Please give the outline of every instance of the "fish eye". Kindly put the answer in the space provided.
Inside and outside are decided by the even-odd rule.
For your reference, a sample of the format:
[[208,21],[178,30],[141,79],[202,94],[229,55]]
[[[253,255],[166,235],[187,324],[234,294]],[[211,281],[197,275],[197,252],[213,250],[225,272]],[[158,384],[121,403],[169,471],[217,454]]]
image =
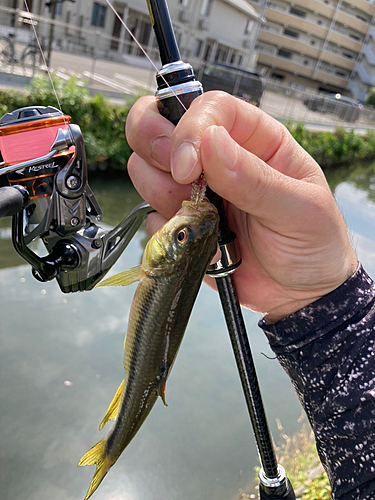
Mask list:
[[187,235],[188,233],[186,228],[183,228],[177,232],[177,240],[180,244],[185,242],[187,238]]

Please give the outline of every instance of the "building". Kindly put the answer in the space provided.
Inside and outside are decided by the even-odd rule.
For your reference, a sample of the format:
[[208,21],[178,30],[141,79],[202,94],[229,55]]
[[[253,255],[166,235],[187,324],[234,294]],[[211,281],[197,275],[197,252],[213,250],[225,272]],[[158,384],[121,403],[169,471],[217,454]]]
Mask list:
[[370,87],[375,85],[375,36],[374,25],[375,6],[372,1],[362,0],[296,0],[271,0],[262,4],[258,1],[250,0],[268,21],[261,26],[257,43],[258,59],[258,69],[262,70],[266,76],[274,80],[321,91],[347,93],[363,101]]
[[[53,39],[53,49],[64,50],[137,64],[145,60],[145,56],[129,32],[133,34],[144,49],[157,64],[158,60],[157,46],[151,23],[146,0],[113,0],[113,5],[120,17],[115,14],[104,0],[78,0],[74,2],[62,0],[28,0],[31,12],[35,15],[55,20]],[[169,0],[168,4],[182,58],[197,68],[203,61],[214,61],[225,62],[248,68],[254,68],[256,64],[256,55],[254,51],[259,15],[247,0]],[[40,19],[36,19],[39,24],[39,33],[47,45],[51,28]],[[24,11],[23,0],[2,0],[3,5],[13,7],[17,6]],[[121,23],[122,18],[129,31]],[[50,3],[50,7],[45,6]]]

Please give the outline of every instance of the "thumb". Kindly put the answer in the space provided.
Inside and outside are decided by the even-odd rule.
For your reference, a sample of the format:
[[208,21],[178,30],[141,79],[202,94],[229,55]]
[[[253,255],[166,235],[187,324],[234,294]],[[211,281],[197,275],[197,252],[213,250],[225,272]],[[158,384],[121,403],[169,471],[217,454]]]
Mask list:
[[[281,173],[250,152],[238,145],[231,137],[224,127],[214,125],[206,129],[202,138],[200,152],[202,164],[208,184],[212,190],[241,210],[254,216],[271,229],[278,231],[290,224],[290,218],[301,217],[301,210],[305,216],[303,220],[315,213],[317,206],[324,211],[328,208],[327,203],[331,206],[332,198],[330,191],[324,186],[303,180],[293,178]],[[309,158],[306,152],[307,157],[301,157],[301,164],[307,162]],[[311,157],[312,168],[316,165]]]

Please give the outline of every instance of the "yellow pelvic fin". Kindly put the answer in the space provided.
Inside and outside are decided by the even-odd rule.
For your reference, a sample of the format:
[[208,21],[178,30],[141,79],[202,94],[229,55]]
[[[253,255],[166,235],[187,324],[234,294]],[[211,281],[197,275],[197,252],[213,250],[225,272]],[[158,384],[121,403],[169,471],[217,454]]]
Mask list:
[[142,271],[142,267],[140,265],[135,267],[125,270],[112,276],[108,278],[96,285],[96,287],[107,286],[126,286],[140,280]]
[[97,489],[112,465],[105,455],[105,438],[104,438],[88,451],[79,461],[78,466],[94,465],[95,463],[97,467],[89,488],[85,497],[85,500],[88,500],[91,496]]
[[108,421],[116,419],[120,406],[121,401],[121,397],[124,385],[124,380],[123,380],[116,392],[116,393],[107,411],[105,416],[102,421],[99,427],[100,431]]

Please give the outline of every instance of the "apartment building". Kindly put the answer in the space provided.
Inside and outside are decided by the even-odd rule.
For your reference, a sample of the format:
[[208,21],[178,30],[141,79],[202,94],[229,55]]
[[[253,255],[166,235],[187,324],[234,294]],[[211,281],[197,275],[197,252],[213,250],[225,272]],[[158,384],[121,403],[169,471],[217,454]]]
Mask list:
[[[168,0],[169,9],[182,57],[196,68],[204,61],[213,61],[224,62],[248,68],[255,68],[256,62],[255,45],[259,15],[247,0]],[[56,20],[53,48],[57,49],[90,54],[110,59],[141,64],[144,55],[139,47],[108,5],[104,0],[75,0],[75,2],[56,0],[28,0],[31,13]],[[113,6],[129,29],[148,54],[158,63],[157,45],[151,24],[146,0],[113,0]],[[17,2],[20,9],[24,11],[23,0],[2,0],[1,4],[14,7]],[[40,33],[46,40],[49,36],[49,26],[40,26]],[[56,2],[54,9],[45,5]],[[0,24],[5,20],[3,15]]]
[[375,12],[373,1],[361,0],[282,0],[270,0],[266,2],[251,0],[259,12],[263,12],[267,22],[261,25],[257,42],[258,60],[258,69],[262,70],[266,76],[272,79],[320,91],[337,92],[350,94],[363,101],[369,88],[375,84],[375,33],[373,25]]

